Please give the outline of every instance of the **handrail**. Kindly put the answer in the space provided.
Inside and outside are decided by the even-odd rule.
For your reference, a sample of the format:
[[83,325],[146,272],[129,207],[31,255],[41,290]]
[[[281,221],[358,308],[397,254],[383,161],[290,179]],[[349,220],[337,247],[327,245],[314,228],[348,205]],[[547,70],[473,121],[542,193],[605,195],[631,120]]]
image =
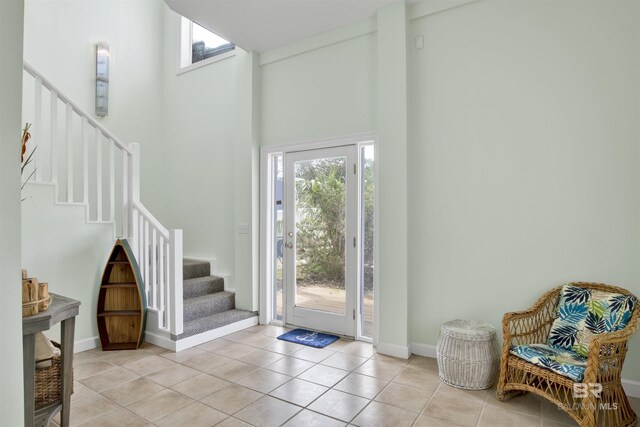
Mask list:
[[137,201],[133,201],[133,206],[138,212],[141,215],[161,233],[164,238],[169,239],[170,235],[169,230],[164,227],[144,206],[141,202]]
[[60,99],[65,103],[73,108],[73,110],[81,116],[86,118],[92,126],[100,130],[103,134],[103,135],[112,140],[120,148],[130,154],[131,152],[127,145],[124,143],[105,127],[95,119],[92,115],[88,113],[75,103],[45,77],[36,70],[28,63],[24,60],[23,64],[25,72],[26,71],[32,76],[41,80],[43,85],[53,93],[54,91],[57,96]]

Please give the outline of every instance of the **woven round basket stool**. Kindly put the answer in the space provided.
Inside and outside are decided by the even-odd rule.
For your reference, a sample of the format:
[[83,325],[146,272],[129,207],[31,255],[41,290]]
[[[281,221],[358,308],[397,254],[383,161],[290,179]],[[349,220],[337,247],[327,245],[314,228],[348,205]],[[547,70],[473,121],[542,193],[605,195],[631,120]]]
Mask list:
[[445,323],[441,327],[441,333],[437,345],[437,359],[440,379],[447,384],[459,388],[473,390],[488,389],[494,384],[499,366],[499,355],[497,349],[495,328],[490,324],[483,322],[456,319]]

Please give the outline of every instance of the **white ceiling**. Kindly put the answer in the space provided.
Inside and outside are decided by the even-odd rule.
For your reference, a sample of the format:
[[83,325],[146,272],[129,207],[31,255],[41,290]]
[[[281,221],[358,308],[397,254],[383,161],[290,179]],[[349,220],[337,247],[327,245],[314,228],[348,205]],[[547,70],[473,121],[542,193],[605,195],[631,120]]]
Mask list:
[[246,50],[264,52],[310,36],[334,29],[373,16],[379,7],[399,0],[165,0],[171,9],[186,17]]

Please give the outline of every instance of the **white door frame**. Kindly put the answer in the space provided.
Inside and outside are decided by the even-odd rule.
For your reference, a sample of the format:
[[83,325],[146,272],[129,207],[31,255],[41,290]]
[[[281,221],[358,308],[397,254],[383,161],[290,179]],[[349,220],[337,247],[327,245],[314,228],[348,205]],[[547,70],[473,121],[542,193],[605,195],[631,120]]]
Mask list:
[[[260,303],[260,324],[276,324],[280,322],[273,319],[272,295],[273,285],[271,279],[273,272],[271,262],[273,258],[273,212],[269,208],[274,186],[272,157],[287,152],[292,152],[357,144],[359,156],[361,146],[373,144],[377,153],[377,139],[374,133],[367,132],[342,137],[303,141],[294,143],[261,147],[260,152],[260,279],[259,289]],[[374,238],[374,265],[378,265],[378,210],[378,166],[375,171]],[[373,344],[377,345],[379,326],[379,300],[374,298],[374,319]],[[361,313],[357,313],[358,320],[357,324],[356,339],[368,340],[361,336]],[[378,275],[376,270],[374,274],[374,295],[378,295]],[[360,303],[360,292],[356,292],[356,307],[359,311]],[[360,230],[358,230],[358,252],[361,240],[360,235]],[[358,167],[358,182],[360,182],[361,167]],[[376,156],[376,165],[380,161]],[[360,280],[358,275],[357,282],[359,286]],[[286,308],[286,294],[284,304]]]

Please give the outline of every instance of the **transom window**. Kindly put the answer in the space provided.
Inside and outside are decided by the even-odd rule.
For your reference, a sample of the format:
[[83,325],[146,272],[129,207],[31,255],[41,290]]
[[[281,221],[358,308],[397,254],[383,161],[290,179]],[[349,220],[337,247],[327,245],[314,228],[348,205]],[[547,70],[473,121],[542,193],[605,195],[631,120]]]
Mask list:
[[235,53],[235,45],[187,18],[181,17],[181,37],[180,50],[179,73],[231,56]]

